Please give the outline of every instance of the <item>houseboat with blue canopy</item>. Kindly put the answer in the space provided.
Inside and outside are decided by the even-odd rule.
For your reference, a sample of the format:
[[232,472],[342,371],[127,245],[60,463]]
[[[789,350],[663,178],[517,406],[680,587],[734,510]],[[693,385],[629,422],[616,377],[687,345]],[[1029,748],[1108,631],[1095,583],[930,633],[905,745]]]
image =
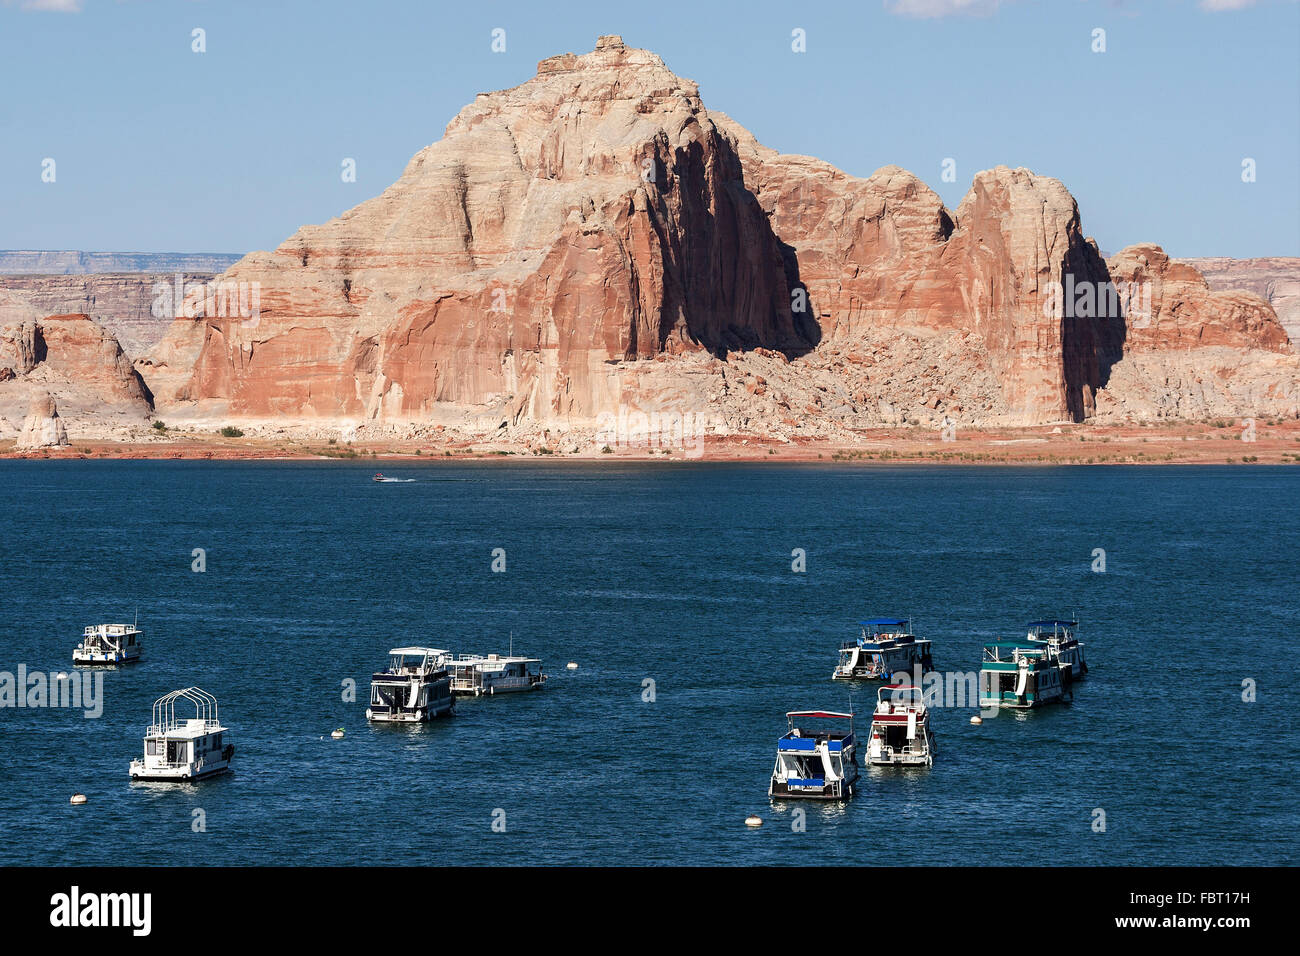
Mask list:
[[1048,648],[1041,645],[1028,646],[1028,642],[996,641],[985,645],[982,666],[979,677],[979,707],[1030,708],[1051,703],[1070,699],[1070,679],[1068,670],[1060,667]]
[[1077,618],[1072,620],[1048,619],[1029,622],[1027,640],[1035,645],[1047,647],[1062,670],[1069,670],[1071,679],[1079,680],[1087,674],[1088,669],[1084,655],[1084,644],[1077,640],[1076,633],[1078,622]]
[[853,794],[859,776],[852,713],[821,711],[787,712],[788,732],[778,739],[777,754],[769,789],[769,797],[781,799],[845,800]]
[[879,688],[876,708],[873,714],[865,760],[869,765],[884,766],[932,766],[936,747],[922,688],[907,685],[893,685]]
[[844,643],[840,649],[840,660],[832,675],[834,680],[891,680],[894,674],[911,673],[918,664],[924,672],[932,669],[930,640],[916,637],[912,631],[909,620],[889,617],[879,617],[860,622],[861,634],[856,640]]
[[454,705],[450,676],[446,664],[451,654],[445,650],[418,646],[393,648],[390,652],[390,663],[387,669],[372,675],[370,703],[366,711],[367,720],[378,722],[394,722],[407,723],[424,722],[452,712]]

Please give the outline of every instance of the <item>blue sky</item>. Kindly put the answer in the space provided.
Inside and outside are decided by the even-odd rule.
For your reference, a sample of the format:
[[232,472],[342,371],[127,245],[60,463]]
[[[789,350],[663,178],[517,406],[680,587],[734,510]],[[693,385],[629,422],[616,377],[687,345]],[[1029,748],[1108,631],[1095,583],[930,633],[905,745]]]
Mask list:
[[[444,3],[270,0],[0,0],[0,248],[239,252],[274,247],[303,223],[322,222],[384,189],[475,93],[523,83],[546,55],[591,50],[598,34],[614,33],[660,54],[675,72],[698,82],[706,106],[726,112],[775,149],[819,156],[858,176],[892,162],[914,171],[955,208],[976,172],[1001,163],[1060,178],[1079,201],[1084,227],[1109,252],[1138,241],[1158,241],[1173,255],[1300,255],[1300,4],[1287,0],[1001,0],[863,0],[842,4],[691,2]],[[356,159],[357,182],[340,181],[343,158]],[[506,53],[491,52],[491,31],[506,30]],[[206,53],[191,52],[194,28],[206,30]],[[807,52],[791,52],[793,29],[806,31]],[[41,182],[44,159],[55,159],[55,183]],[[956,160],[956,182],[940,178],[945,158]],[[1241,181],[1245,158],[1255,160],[1256,182]],[[1096,28],[1105,29],[1106,52],[1091,51]]]

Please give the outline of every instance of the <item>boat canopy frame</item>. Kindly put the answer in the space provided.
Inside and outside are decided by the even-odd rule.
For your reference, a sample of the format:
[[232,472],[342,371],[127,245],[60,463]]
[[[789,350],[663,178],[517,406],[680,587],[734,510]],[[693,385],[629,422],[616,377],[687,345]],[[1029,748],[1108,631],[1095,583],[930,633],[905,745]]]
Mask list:
[[886,693],[890,694],[889,703],[923,710],[927,709],[924,700],[925,694],[923,688],[913,685],[894,684],[878,687],[877,700],[878,705],[886,700]]
[[171,692],[156,700],[153,706],[153,719],[146,736],[153,737],[165,736],[184,725],[176,716],[176,705],[178,701],[186,701],[194,707],[195,718],[203,721],[205,731],[213,731],[223,729],[220,724],[218,703],[214,696],[196,686],[192,686]]

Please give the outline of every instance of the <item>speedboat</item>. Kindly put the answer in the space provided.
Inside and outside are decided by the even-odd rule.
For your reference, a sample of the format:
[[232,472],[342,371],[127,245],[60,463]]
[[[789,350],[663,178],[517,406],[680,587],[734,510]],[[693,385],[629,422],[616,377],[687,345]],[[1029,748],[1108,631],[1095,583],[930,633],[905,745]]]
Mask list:
[[372,480],[376,482],[381,482],[385,480],[385,476],[381,473],[377,473],[373,476]]
[[788,732],[778,739],[777,753],[769,788],[769,797],[791,799],[844,800],[853,794],[859,774],[857,763],[852,713],[821,711],[787,712]]
[[1027,642],[997,641],[985,645],[979,680],[979,707],[1030,708],[1071,699],[1069,670],[1059,666],[1048,648]]
[[139,660],[142,650],[141,639],[143,634],[135,625],[115,624],[103,624],[85,627],[82,642],[75,647],[71,655],[75,665],[112,665],[129,663]]
[[836,680],[891,679],[896,674],[910,673],[917,665],[925,672],[932,668],[930,640],[914,636],[907,619],[881,617],[860,622],[861,632],[858,639],[841,644],[839,662],[831,677]]
[[[197,687],[188,687],[163,696],[154,702],[152,721],[145,734],[143,759],[131,760],[129,771],[133,780],[162,781],[197,781],[229,771],[235,747],[225,741],[226,728],[220,724],[217,701],[213,696]],[[193,716],[177,716],[176,705],[183,700],[193,710]]]
[[872,717],[866,762],[872,765],[932,766],[935,749],[935,742],[921,688],[897,685],[883,687],[878,690],[878,702]]
[[370,703],[366,711],[366,719],[377,722],[423,722],[452,712],[454,705],[450,678],[445,666],[449,651],[424,647],[400,647],[390,650],[390,664],[387,669],[372,675]]
[[1078,626],[1078,619],[1070,620],[1047,619],[1029,622],[1027,640],[1036,645],[1046,646],[1062,670],[1070,670],[1070,677],[1074,680],[1082,679],[1087,673],[1088,669],[1084,656],[1084,644],[1076,639],[1075,632]]

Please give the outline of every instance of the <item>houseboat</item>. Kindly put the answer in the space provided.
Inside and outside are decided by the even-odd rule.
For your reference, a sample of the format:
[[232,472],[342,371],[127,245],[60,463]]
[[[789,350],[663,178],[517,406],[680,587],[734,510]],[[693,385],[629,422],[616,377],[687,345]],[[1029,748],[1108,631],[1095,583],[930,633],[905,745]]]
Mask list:
[[891,679],[894,674],[909,673],[918,665],[924,672],[932,669],[930,640],[915,637],[907,619],[881,617],[860,622],[861,634],[856,640],[844,643],[840,649],[840,660],[832,675],[835,680]]
[[136,625],[114,624],[103,624],[85,627],[82,642],[75,647],[72,654],[74,665],[114,665],[134,662],[140,658],[142,647],[142,633]]
[[464,655],[446,660],[446,666],[450,675],[452,693],[461,696],[480,696],[511,692],[541,690],[548,677],[541,670],[542,663],[539,659],[509,655],[489,654],[485,655]]
[[452,712],[454,707],[450,676],[446,668],[449,652],[428,647],[400,647],[390,650],[390,663],[387,670],[372,675],[370,702],[366,712],[366,719],[377,722],[423,722]]
[[853,714],[827,711],[787,712],[788,732],[778,739],[777,753],[769,788],[769,797],[781,799],[845,800],[855,791],[859,771],[856,760],[856,743],[853,726]]
[[1040,645],[1026,646],[1027,642],[999,641],[985,645],[982,666],[979,677],[979,702],[981,707],[1029,708],[1070,699],[1070,680],[1069,671],[1058,666],[1049,649]]
[[1077,619],[1068,621],[1052,619],[1029,622],[1027,640],[1035,645],[1047,647],[1061,669],[1070,671],[1070,675],[1073,680],[1079,680],[1087,674],[1088,669],[1084,655],[1084,644],[1076,639]]
[[[143,758],[130,761],[130,779],[152,781],[197,781],[229,771],[235,747],[224,740],[228,729],[220,724],[217,700],[213,696],[197,687],[188,687],[163,696],[154,702],[152,721],[145,734]],[[182,714],[177,714],[177,704],[181,704]],[[192,708],[193,716],[185,714]]]
[[932,766],[935,750],[935,742],[921,688],[909,686],[886,686],[878,690],[878,702],[872,717],[866,760],[868,764],[882,766]]

